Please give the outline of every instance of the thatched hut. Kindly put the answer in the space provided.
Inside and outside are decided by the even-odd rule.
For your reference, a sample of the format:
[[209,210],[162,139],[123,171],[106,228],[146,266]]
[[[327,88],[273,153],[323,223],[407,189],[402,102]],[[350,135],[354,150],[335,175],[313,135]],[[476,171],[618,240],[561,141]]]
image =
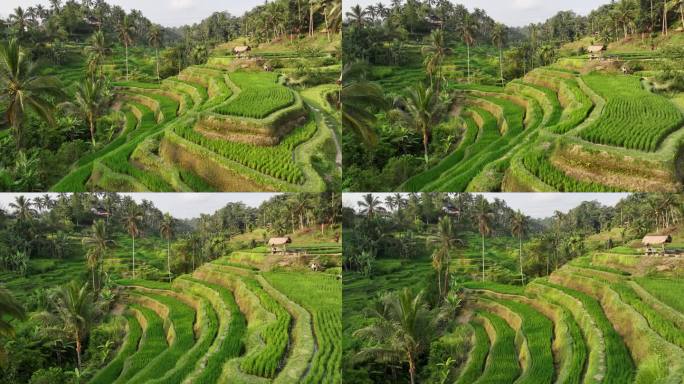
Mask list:
[[241,56],[245,55],[249,52],[251,51],[251,47],[249,45],[246,45],[242,46],[237,46],[232,49],[233,54],[234,54],[237,56]]
[[271,249],[271,253],[274,254],[278,252],[285,252],[287,249],[287,244],[291,244],[292,242],[291,238],[289,237],[275,237],[270,239],[269,238],[268,245],[269,245]]
[[646,248],[646,253],[645,251],[646,256],[651,255],[657,254],[659,252],[653,247],[659,247],[664,254],[665,248],[665,244],[672,243],[672,237],[668,235],[647,235],[642,239],[642,243]]
[[603,54],[603,53],[606,49],[606,45],[592,45],[586,48],[589,55],[589,59],[592,60],[598,59],[602,58]]

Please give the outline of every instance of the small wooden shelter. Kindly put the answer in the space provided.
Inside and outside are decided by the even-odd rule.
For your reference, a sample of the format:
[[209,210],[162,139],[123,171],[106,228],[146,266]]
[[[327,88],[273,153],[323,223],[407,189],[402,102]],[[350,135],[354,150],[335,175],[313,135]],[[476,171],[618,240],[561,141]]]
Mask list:
[[291,238],[289,237],[276,237],[269,239],[268,244],[269,245],[271,249],[271,253],[274,254],[280,252],[282,253],[286,251],[287,247],[287,244],[291,244],[292,242]]
[[665,250],[665,244],[672,243],[672,237],[668,235],[646,235],[642,240],[642,244],[646,246],[646,250],[645,254],[646,256],[658,254],[658,250],[653,247],[661,246],[659,247],[663,254]]
[[592,60],[598,59],[602,58],[603,54],[603,53],[606,49],[606,45],[592,45],[586,48],[589,55],[589,59]]
[[249,45],[245,45],[243,46],[237,46],[232,49],[232,52],[236,55],[241,55],[246,54],[246,53],[251,51],[251,47]]

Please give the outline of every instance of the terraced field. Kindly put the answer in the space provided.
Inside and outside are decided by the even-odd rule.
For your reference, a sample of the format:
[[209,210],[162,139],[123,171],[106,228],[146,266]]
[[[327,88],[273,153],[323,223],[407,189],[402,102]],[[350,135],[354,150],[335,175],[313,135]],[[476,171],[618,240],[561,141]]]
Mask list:
[[305,272],[260,272],[255,269],[238,266],[224,258],[204,265],[192,274],[179,276],[171,284],[144,280],[118,280],[128,304],[124,316],[128,323],[126,339],[115,357],[92,379],[92,383],[341,383],[340,369],[341,359],[341,282],[332,274]]
[[474,330],[474,344],[457,382],[495,383],[653,383],[658,382],[681,383],[684,379],[684,314],[681,296],[672,295],[681,281],[675,278],[637,275],[627,266],[639,264],[641,256],[597,254],[593,259],[583,258],[577,259],[552,274],[549,278],[537,279],[524,287],[482,283],[466,283],[469,294],[470,322]]
[[74,164],[73,171],[50,189],[54,191],[152,191],[157,192],[182,191],[324,191],[329,176],[317,171],[312,164],[312,156],[332,157],[327,161],[334,162],[334,155],[322,150],[322,142],[334,135],[333,127],[324,123],[330,119],[318,105],[312,107],[295,89],[283,85],[284,76],[271,72],[238,69],[233,71],[221,66],[199,65],[186,68],[177,76],[165,79],[160,84],[134,81],[115,83],[116,101],[113,107],[125,122],[124,128],[112,142]]
[[577,72],[554,66],[535,69],[522,78],[508,83],[505,88],[459,85],[454,88],[463,92],[465,105],[459,117],[464,121],[465,131],[459,147],[435,166],[411,178],[397,189],[403,191],[486,191],[523,192],[661,191],[670,192],[683,190],[678,160],[684,134],[684,110],[672,100],[645,90],[638,77],[597,72],[581,75]]

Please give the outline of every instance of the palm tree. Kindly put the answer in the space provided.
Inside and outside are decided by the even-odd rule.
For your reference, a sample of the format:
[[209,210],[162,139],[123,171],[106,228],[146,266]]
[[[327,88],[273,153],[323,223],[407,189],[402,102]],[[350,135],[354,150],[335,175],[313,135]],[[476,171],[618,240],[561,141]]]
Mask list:
[[319,10],[322,5],[320,0],[309,0],[309,34],[312,38],[314,35],[314,17],[315,13]]
[[42,321],[45,326],[40,328],[42,331],[53,334],[65,335],[76,343],[77,365],[80,371],[82,365],[82,361],[81,357],[83,345],[98,314],[94,293],[89,291],[86,284],[80,286],[74,281],[59,287],[51,301],[52,305],[51,311],[46,311],[36,314],[34,318]]
[[99,117],[107,108],[111,99],[111,94],[109,89],[107,80],[103,78],[97,78],[91,77],[86,79],[78,84],[74,96],[74,102],[67,104],[67,109],[72,109],[85,120],[88,122],[93,147],[96,146],[95,134],[96,128],[96,122]]
[[9,15],[8,22],[9,20],[10,25],[17,29],[19,32],[19,37],[22,38],[27,30],[29,25],[31,22],[31,18],[29,13],[24,11],[22,7],[16,7],[13,14]]
[[191,232],[188,236],[187,240],[191,248],[193,253],[192,258],[192,269],[194,272],[195,268],[196,254],[197,249],[201,247],[202,241],[201,237],[196,233],[195,232]]
[[618,3],[617,3],[614,9],[616,18],[616,21],[622,24],[624,33],[624,38],[627,39],[628,37],[628,29],[631,24],[636,16],[636,10],[637,4],[632,0],[622,0]]
[[493,219],[493,215],[490,208],[489,204],[483,196],[479,195],[477,199],[476,206],[475,216],[474,218],[478,226],[478,230],[481,235],[482,243],[482,280],[484,283],[485,277],[485,236],[491,235],[491,222]]
[[395,206],[396,208],[394,196],[393,195],[389,195],[385,197],[385,204],[389,210],[390,212],[394,212]]
[[160,225],[160,233],[163,238],[167,240],[167,262],[168,274],[169,282],[171,282],[170,257],[170,241],[174,234],[174,225],[173,218],[167,212],[164,216]]
[[159,48],[162,42],[162,35],[161,28],[155,24],[150,29],[148,33],[148,41],[151,46],[155,47],[156,67],[157,77],[159,83],[160,81],[159,58]]
[[24,222],[30,222],[34,217],[37,213],[33,206],[33,202],[29,199],[22,195],[15,197],[15,202],[10,203],[9,206],[10,208],[14,209],[14,213],[18,220]]
[[367,81],[365,77],[367,64],[360,62],[351,63],[345,64],[342,74],[342,85],[339,98],[341,102],[342,120],[342,124],[345,129],[350,130],[360,137],[367,146],[374,146],[377,142],[377,135],[374,129],[374,125],[377,119],[375,113],[378,111],[386,109],[387,105],[384,96],[383,90],[378,84]]
[[123,222],[126,229],[132,239],[132,271],[133,277],[135,280],[135,240],[138,235],[139,237],[140,231],[138,225],[143,218],[142,213],[136,208],[131,209],[127,212],[123,218]]
[[369,193],[363,196],[363,200],[357,202],[357,205],[362,208],[360,213],[366,215],[370,219],[372,219],[376,213],[384,211],[384,209],[381,205],[381,201],[380,198],[376,197]]
[[117,31],[119,39],[125,48],[126,81],[129,79],[128,52],[128,47],[133,43],[133,39],[134,27],[132,22],[128,15],[125,15],[119,22],[117,26]]
[[86,53],[89,55],[88,62],[88,70],[91,75],[95,73],[99,67],[100,77],[103,76],[102,66],[104,63],[106,57],[111,51],[106,41],[104,33],[101,30],[94,33],[89,40],[90,45],[85,48]]
[[453,51],[447,47],[444,36],[444,32],[440,29],[433,31],[430,36],[430,45],[423,47],[422,52],[425,57],[424,62],[427,71],[430,77],[431,86],[435,85],[433,79],[435,71],[437,72],[436,88],[439,89],[439,84],[442,78],[442,64],[445,57]]
[[523,286],[525,285],[525,280],[523,270],[522,247],[522,238],[527,230],[527,217],[519,210],[512,216],[511,227],[511,231],[513,235],[518,237],[519,241],[519,260],[521,277],[521,281]]
[[478,26],[476,20],[467,12],[465,12],[462,22],[460,26],[460,32],[462,36],[464,42],[467,46],[467,65],[468,83],[470,83],[471,72],[470,69],[470,47],[474,42],[475,36]]
[[363,27],[367,19],[367,12],[360,5],[356,5],[351,8],[351,10],[344,15],[350,19],[352,23],[356,24],[357,27]]
[[426,167],[429,165],[429,145],[431,138],[432,128],[436,126],[444,118],[448,111],[451,100],[442,98],[437,90],[431,87],[427,87],[421,83],[419,83],[408,89],[406,96],[397,98],[395,105],[394,115],[401,119],[409,126],[421,134],[423,139],[424,154]]
[[6,106],[5,114],[8,122],[14,131],[17,149],[22,148],[22,126],[26,109],[30,109],[51,125],[55,126],[54,111],[54,105],[50,97],[58,98],[63,94],[58,80],[54,76],[40,76],[40,68],[30,61],[29,56],[23,53],[16,40],[12,39],[7,43],[0,44],[0,98]]
[[[449,281],[450,251],[455,245],[462,242],[462,240],[455,237],[454,230],[451,219],[447,216],[440,218],[438,224],[438,241],[439,245],[437,249],[433,254],[433,266],[437,272],[438,282],[439,302],[441,302],[447,295],[449,288]],[[441,276],[443,273],[443,280]]]
[[499,50],[500,77],[502,85],[503,87],[505,84],[503,73],[503,45],[505,44],[506,34],[505,26],[501,23],[496,23],[492,32],[492,41]]
[[408,363],[411,384],[416,383],[417,362],[428,347],[432,337],[435,326],[434,317],[428,309],[422,293],[415,294],[408,288],[404,288],[401,292],[387,293],[380,298],[374,308],[370,309],[368,315],[376,320],[371,324],[354,332],[354,336],[369,340],[371,346],[362,348],[354,358],[360,360],[371,358],[384,362]]
[[109,239],[106,226],[103,220],[100,219],[92,224],[90,234],[82,238],[82,244],[89,249],[86,254],[86,261],[87,265],[91,271],[92,279],[92,286],[94,290],[97,290],[95,278],[95,272],[100,265],[102,260],[106,257],[110,245],[114,244],[113,240]]

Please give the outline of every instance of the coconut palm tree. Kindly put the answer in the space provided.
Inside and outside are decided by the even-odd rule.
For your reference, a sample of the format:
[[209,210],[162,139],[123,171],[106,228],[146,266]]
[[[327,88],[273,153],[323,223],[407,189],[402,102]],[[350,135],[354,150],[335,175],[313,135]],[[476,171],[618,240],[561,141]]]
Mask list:
[[89,40],[89,46],[85,47],[85,52],[89,55],[88,60],[88,70],[91,75],[95,73],[98,68],[100,77],[104,76],[103,75],[102,67],[107,55],[111,53],[111,49],[107,44],[104,33],[101,30],[94,33]]
[[171,281],[170,258],[170,241],[174,235],[174,221],[170,214],[166,213],[163,217],[162,221],[160,224],[160,233],[163,238],[167,240],[167,259],[168,277],[170,283]]
[[88,249],[86,255],[86,262],[88,267],[91,271],[92,281],[92,286],[95,291],[99,288],[96,285],[95,273],[97,269],[101,264],[102,260],[106,257],[110,246],[114,244],[114,240],[109,239],[105,222],[103,220],[99,219],[92,224],[90,234],[82,238],[82,244]]
[[150,29],[148,33],[148,40],[149,44],[155,48],[156,68],[158,82],[160,82],[159,58],[159,49],[162,43],[162,32],[160,26],[155,24]]
[[451,251],[456,244],[463,243],[462,239],[457,238],[455,234],[451,219],[447,215],[439,219],[438,226],[438,235],[437,237],[438,247],[433,254],[433,266],[436,270],[438,281],[439,303],[445,299],[449,289],[449,268],[451,260]]
[[103,78],[90,77],[78,83],[74,96],[73,102],[67,103],[66,108],[74,111],[88,123],[93,147],[97,145],[95,137],[96,125],[97,120],[100,116],[108,107],[111,100],[111,95],[107,80]]
[[9,24],[17,30],[20,38],[22,38],[27,31],[31,22],[31,17],[30,13],[25,11],[22,7],[17,7],[12,14],[8,17]]
[[24,222],[31,222],[37,213],[37,211],[33,208],[34,204],[31,200],[22,195],[19,196],[15,197],[15,201],[9,204],[10,208],[14,209],[14,214],[18,220]]
[[95,294],[87,289],[87,284],[80,286],[74,281],[59,287],[51,301],[51,310],[37,313],[33,318],[43,322],[44,326],[38,328],[43,332],[51,336],[58,335],[63,335],[74,341],[76,347],[77,367],[80,371],[82,367],[82,357],[83,343],[87,338],[98,314],[96,303]]
[[478,230],[481,236],[482,244],[482,281],[485,281],[485,236],[491,235],[491,223],[493,219],[493,214],[489,205],[489,204],[483,196],[479,195],[476,202],[476,210],[474,215],[474,219],[478,226]]
[[475,37],[478,27],[477,21],[472,17],[470,13],[465,12],[459,29],[462,36],[463,40],[467,47],[467,75],[468,83],[470,83],[471,74],[470,67],[470,47],[475,43]]
[[367,15],[368,17],[367,11],[363,9],[360,5],[356,5],[351,8],[351,11],[345,13],[345,16],[349,18],[354,25],[355,23],[357,27],[363,27],[367,20]]
[[369,193],[363,196],[363,200],[357,202],[357,204],[361,209],[360,213],[366,215],[370,220],[374,217],[376,213],[381,212],[385,210],[381,205],[381,199]]
[[511,231],[514,236],[518,237],[519,241],[519,261],[522,285],[524,286],[525,282],[524,274],[523,269],[522,246],[522,238],[525,234],[527,230],[528,221],[526,216],[519,210],[512,216],[511,227]]
[[312,38],[314,35],[314,15],[319,11],[322,6],[322,4],[321,0],[309,0],[309,34]]
[[422,135],[426,168],[429,164],[429,144],[431,140],[432,130],[446,115],[452,100],[441,97],[438,91],[431,87],[426,87],[423,83],[419,83],[408,89],[406,95],[395,100],[395,108],[392,112],[394,116],[404,121],[406,125],[413,129]]
[[404,288],[401,292],[385,293],[372,309],[368,310],[368,316],[376,320],[371,324],[354,332],[354,336],[370,341],[367,347],[363,347],[355,357],[356,360],[374,359],[382,362],[407,363],[411,384],[416,383],[417,363],[421,357],[425,353],[434,334],[435,324],[433,315],[428,309],[422,292],[415,294],[408,288]]
[[116,28],[117,32],[120,42],[124,45],[125,49],[126,80],[130,79],[129,78],[128,51],[129,46],[133,43],[134,26],[132,21],[127,14],[119,22]]
[[637,15],[637,4],[632,0],[622,0],[616,4],[614,9],[616,20],[618,23],[622,24],[624,33],[624,38],[627,39],[628,37],[629,26],[633,24],[634,20]]
[[[424,64],[429,75],[431,85],[438,89],[440,88],[440,82],[442,78],[442,64],[444,59],[447,55],[451,54],[453,50],[448,47],[445,41],[444,33],[440,28],[431,32],[429,45],[423,47],[422,52],[425,57]],[[434,80],[435,71],[437,74],[437,78],[436,83]]]
[[52,126],[55,126],[54,111],[54,104],[52,98],[57,99],[63,95],[59,81],[54,77],[40,75],[41,68],[32,63],[29,58],[21,49],[16,40],[12,38],[9,42],[0,44],[0,105],[6,105],[5,115],[14,132],[17,149],[22,148],[23,140],[22,127],[26,110],[31,110]]
[[197,233],[193,232],[191,232],[188,236],[187,240],[191,249],[192,249],[192,268],[193,272],[195,270],[195,266],[197,249],[201,247],[202,243],[202,239],[201,238]]
[[506,36],[506,27],[501,23],[496,23],[492,31],[492,36],[491,36],[493,44],[499,49],[500,78],[502,86],[504,86],[505,82],[503,74],[503,45],[505,44]]
[[135,241],[136,237],[140,235],[139,224],[142,221],[143,217],[142,213],[136,208],[131,209],[124,215],[123,220],[124,225],[127,231],[132,239],[132,274],[134,279],[136,278],[135,269]]
[[342,85],[339,98],[341,102],[342,120],[342,124],[344,128],[353,132],[362,139],[367,146],[374,146],[377,142],[377,134],[374,129],[374,125],[377,119],[375,113],[387,108],[383,90],[379,85],[368,81],[365,75],[367,68],[367,64],[362,62],[346,63],[342,73]]

